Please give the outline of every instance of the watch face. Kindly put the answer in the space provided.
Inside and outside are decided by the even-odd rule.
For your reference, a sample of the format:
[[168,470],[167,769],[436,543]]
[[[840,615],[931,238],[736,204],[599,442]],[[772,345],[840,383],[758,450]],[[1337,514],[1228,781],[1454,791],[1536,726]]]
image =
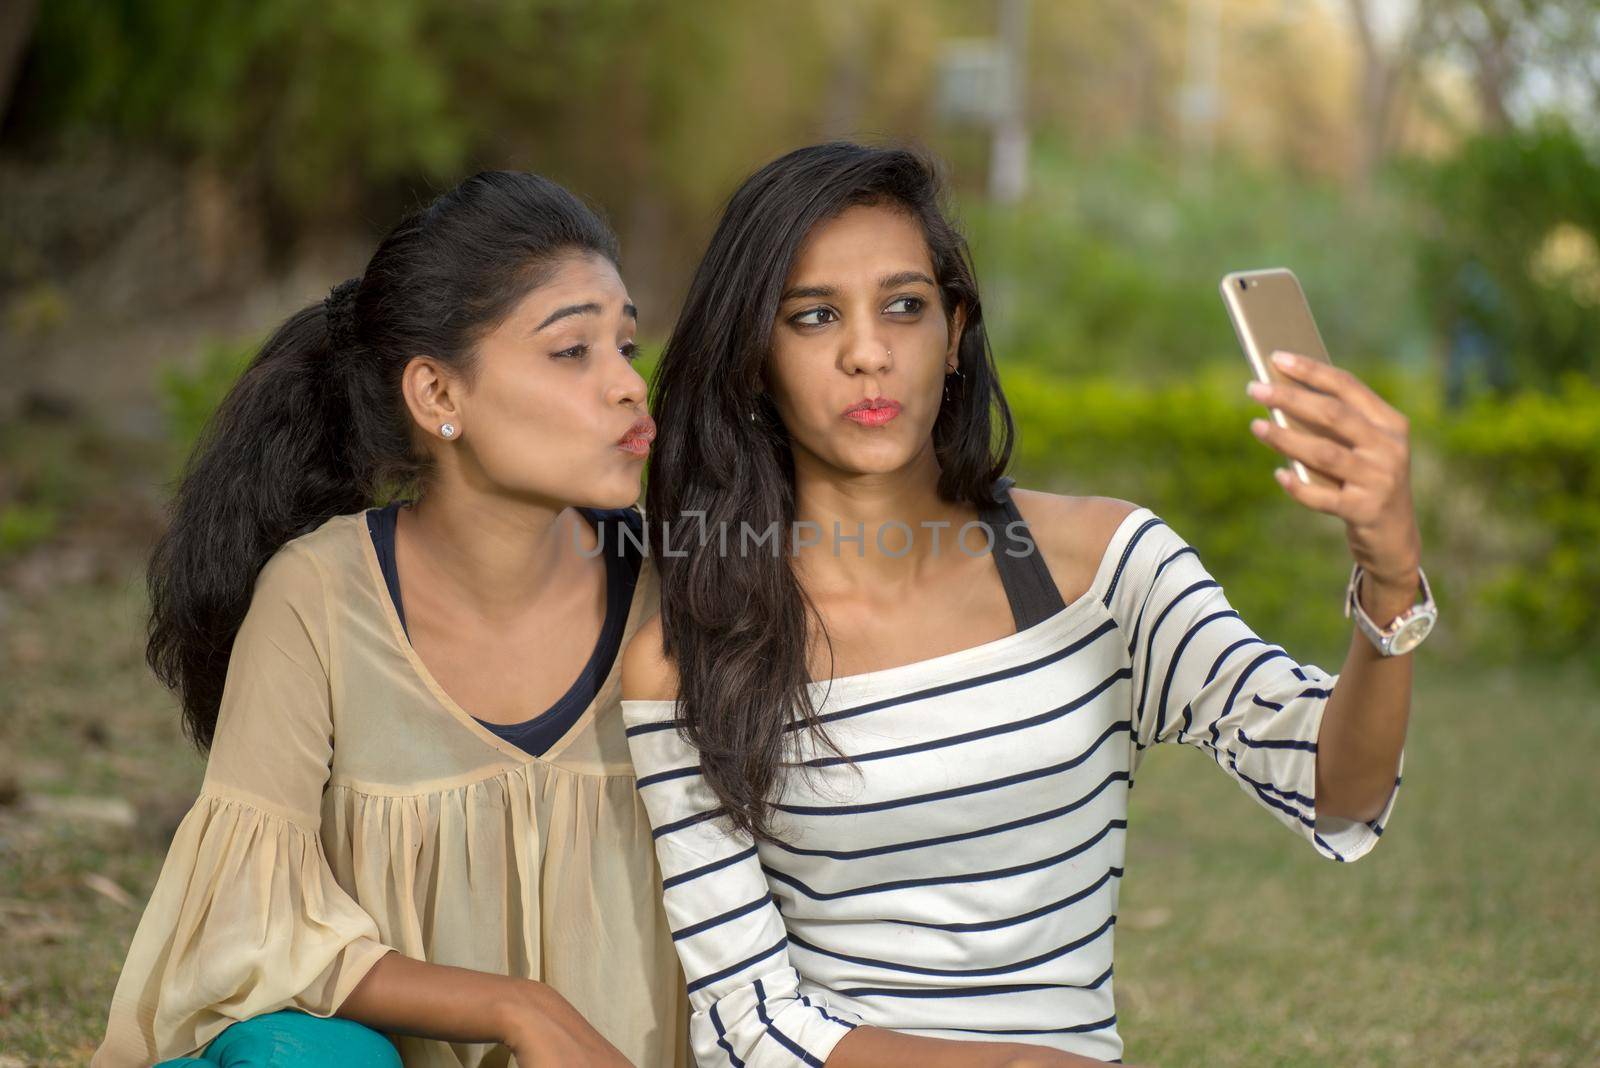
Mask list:
[[1412,617],[1402,624],[1393,636],[1390,643],[1391,655],[1403,655],[1419,645],[1432,629],[1434,619],[1431,615],[1421,614]]

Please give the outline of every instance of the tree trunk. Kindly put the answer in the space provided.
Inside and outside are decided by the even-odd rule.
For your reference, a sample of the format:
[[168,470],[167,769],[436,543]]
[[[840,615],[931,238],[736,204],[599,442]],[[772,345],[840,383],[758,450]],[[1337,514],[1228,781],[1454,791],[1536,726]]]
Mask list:
[[8,113],[11,96],[26,55],[26,47],[31,37],[37,14],[37,0],[5,0],[0,6],[0,126]]

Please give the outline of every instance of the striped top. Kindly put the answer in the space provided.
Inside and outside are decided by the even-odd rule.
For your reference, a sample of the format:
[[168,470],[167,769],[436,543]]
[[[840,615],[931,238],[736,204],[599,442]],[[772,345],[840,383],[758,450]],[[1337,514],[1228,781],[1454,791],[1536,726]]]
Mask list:
[[1044,621],[995,641],[915,663],[812,684],[821,717],[850,766],[795,729],[792,753],[807,773],[789,775],[777,802],[775,829],[785,841],[756,845],[721,821],[693,750],[676,729],[672,701],[622,701],[624,721],[663,876],[665,909],[688,982],[695,1053],[701,1066],[821,1065],[839,1039],[858,1023],[940,1038],[1028,1042],[1110,1060],[1121,1056],[1113,994],[1113,935],[1124,860],[1128,790],[1144,752],[1158,741],[1184,742],[1206,754],[1251,797],[1331,860],[1355,860],[1375,844],[1395,798],[1371,824],[1317,816],[1315,754],[1320,720],[1336,679],[1257,637],[1228,603],[1192,548],[1147,509],[1137,509],[1117,527],[1087,592]]

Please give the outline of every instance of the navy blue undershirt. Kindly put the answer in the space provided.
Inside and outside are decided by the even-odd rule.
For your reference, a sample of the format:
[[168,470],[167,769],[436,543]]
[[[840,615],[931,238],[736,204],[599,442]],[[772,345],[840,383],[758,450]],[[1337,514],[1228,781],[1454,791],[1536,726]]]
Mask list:
[[[642,517],[635,509],[602,510],[581,508],[577,510],[595,527],[600,551],[606,565],[606,610],[601,632],[591,655],[574,683],[550,708],[526,721],[509,724],[495,723],[473,717],[488,730],[534,756],[540,756],[559,740],[592,702],[617,657],[641,563]],[[404,502],[395,502],[384,508],[367,510],[365,517],[388,591],[403,630],[407,628],[395,553],[395,538],[398,510]],[[625,527],[633,536],[625,536]]]

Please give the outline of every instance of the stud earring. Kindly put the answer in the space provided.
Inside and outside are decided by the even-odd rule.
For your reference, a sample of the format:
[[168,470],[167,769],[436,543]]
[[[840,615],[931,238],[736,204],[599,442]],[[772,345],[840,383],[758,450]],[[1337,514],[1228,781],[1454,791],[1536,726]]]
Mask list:
[[447,422],[440,426],[439,431],[442,436],[447,439],[453,439],[456,435],[458,431],[455,425]]

